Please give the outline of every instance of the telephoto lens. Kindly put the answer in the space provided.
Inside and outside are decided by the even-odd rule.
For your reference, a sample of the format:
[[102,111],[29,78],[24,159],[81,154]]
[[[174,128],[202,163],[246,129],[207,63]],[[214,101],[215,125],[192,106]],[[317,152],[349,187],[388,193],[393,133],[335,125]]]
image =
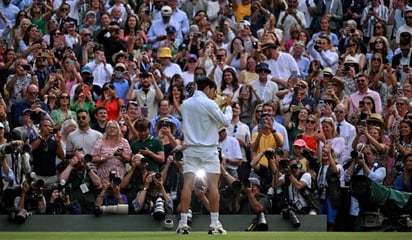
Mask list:
[[160,195],[156,200],[153,212],[153,216],[155,220],[159,221],[164,220],[166,214],[165,209],[165,203],[162,197]]

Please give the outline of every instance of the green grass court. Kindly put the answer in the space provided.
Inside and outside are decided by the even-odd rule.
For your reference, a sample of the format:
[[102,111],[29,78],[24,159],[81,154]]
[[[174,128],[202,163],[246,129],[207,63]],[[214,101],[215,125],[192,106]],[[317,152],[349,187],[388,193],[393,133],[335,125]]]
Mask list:
[[215,239],[236,240],[250,239],[253,240],[284,240],[291,239],[295,240],[304,239],[322,240],[326,239],[341,240],[348,240],[357,239],[368,240],[383,239],[387,240],[394,239],[399,240],[408,239],[408,240],[412,239],[412,233],[397,233],[375,232],[351,233],[295,232],[229,232],[228,235],[222,236],[212,236],[207,234],[207,232],[192,232],[188,235],[178,235],[171,231],[169,232],[87,232],[6,232],[0,232],[1,239],[43,240],[56,239],[63,240],[67,239],[76,240],[92,240],[119,239],[123,240],[132,239],[164,240],[187,239],[194,239],[199,240],[217,238]]

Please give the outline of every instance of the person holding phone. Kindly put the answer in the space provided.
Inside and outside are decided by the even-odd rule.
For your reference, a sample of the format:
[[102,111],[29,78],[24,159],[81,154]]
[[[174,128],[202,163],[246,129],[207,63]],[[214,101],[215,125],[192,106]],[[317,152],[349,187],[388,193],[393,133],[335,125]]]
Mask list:
[[76,120],[76,114],[75,112],[70,110],[70,98],[69,93],[65,92],[63,92],[59,94],[61,95],[57,95],[57,99],[56,106],[54,110],[52,110],[50,115],[56,129],[60,128],[62,122],[67,119],[72,119]]

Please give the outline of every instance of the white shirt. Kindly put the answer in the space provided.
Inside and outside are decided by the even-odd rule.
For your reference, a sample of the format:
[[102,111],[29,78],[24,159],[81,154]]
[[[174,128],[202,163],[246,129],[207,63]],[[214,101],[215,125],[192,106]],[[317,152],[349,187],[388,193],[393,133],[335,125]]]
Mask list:
[[[228,65],[224,65],[223,70],[221,69],[218,65],[216,68],[214,72],[213,79],[216,83],[217,87],[217,90],[220,91],[221,85],[222,80],[223,72],[224,69],[228,68],[232,68],[236,73],[236,69],[233,67]],[[213,69],[215,66],[214,65],[208,69],[207,72],[207,77],[213,70]]]
[[[235,126],[232,122],[226,131],[228,132],[228,134],[237,139],[239,139],[243,141],[247,144],[249,144],[251,141],[251,137],[250,130],[249,126],[244,123],[239,121]],[[245,148],[241,147],[242,156],[242,160],[243,162],[247,162]]]
[[[182,71],[179,65],[171,62],[168,66],[164,67],[163,68],[163,73],[166,77],[171,78],[172,78],[174,74],[177,74],[182,75]],[[167,93],[170,86],[170,81],[165,81],[166,83],[165,90]]]
[[268,64],[271,71],[271,76],[285,80],[289,79],[293,71],[300,72],[300,70],[296,62],[296,61],[290,54],[279,51],[279,55],[277,59],[278,60],[270,59],[263,61]]
[[113,73],[113,67],[109,64],[108,63],[104,64],[102,63],[96,64],[96,61],[94,61],[86,64],[85,66],[87,66],[92,70],[94,79],[93,82],[94,85],[97,85],[101,87],[105,84],[103,83],[109,82]]
[[[340,133],[339,135],[344,138],[346,146],[347,146],[344,150],[342,158],[343,162],[350,158],[350,153],[352,149],[352,143],[356,136],[356,129],[353,125],[349,123],[345,120],[344,119],[341,123],[340,121]],[[335,122],[336,130],[337,128],[339,123],[337,122]]]
[[267,102],[271,100],[277,100],[278,98],[276,95],[277,90],[278,92],[278,87],[277,83],[273,82],[269,80],[270,75],[268,75],[268,79],[264,85],[262,85],[259,79],[255,80],[250,83],[255,90],[259,93],[262,99],[262,102]]
[[336,74],[336,72],[339,66],[339,57],[338,53],[333,51],[327,50],[323,50],[320,52],[316,51],[314,48],[315,43],[313,39],[311,40],[310,40],[307,46],[308,52],[313,59],[313,60],[317,60],[320,61],[321,65],[324,67],[331,67],[332,69],[333,74]]
[[182,76],[185,88],[190,82],[194,82],[194,73],[190,73],[187,71],[186,71],[182,73]]
[[203,156],[208,156],[213,155],[218,145],[218,125],[225,127],[228,127],[232,118],[232,109],[230,106],[226,107],[225,113],[223,113],[215,102],[207,97],[206,94],[201,91],[196,90],[192,97],[184,101],[181,106],[182,120],[183,118],[182,127],[185,138],[186,149],[184,151],[185,155],[198,157],[200,153]]
[[[234,160],[234,159],[241,160],[242,160],[242,155],[239,143],[235,138],[228,135],[227,136],[223,141],[219,142],[219,147],[221,147],[221,151],[224,158]],[[233,170],[237,170],[238,166],[239,165],[235,165],[228,162],[226,162],[226,168],[229,169]]]

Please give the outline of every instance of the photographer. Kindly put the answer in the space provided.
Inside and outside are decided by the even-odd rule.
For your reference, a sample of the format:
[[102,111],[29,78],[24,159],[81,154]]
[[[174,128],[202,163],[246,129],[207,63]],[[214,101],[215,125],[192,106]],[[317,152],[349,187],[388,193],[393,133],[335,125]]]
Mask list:
[[97,197],[95,202],[95,206],[98,207],[107,206],[111,206],[121,204],[128,204],[128,202],[127,197],[123,194],[120,193],[120,186],[121,180],[120,178],[116,176],[112,178],[110,182],[106,180],[103,180],[101,192],[100,193]]
[[[303,195],[306,189],[312,190],[312,179],[310,173],[301,173],[301,163],[294,159],[290,160],[282,160],[275,164],[273,183],[274,187],[277,188],[282,187],[284,195],[287,200],[287,207],[292,209],[297,212],[312,215],[316,215],[317,208],[313,205],[308,198]],[[283,175],[279,176],[281,172]]]
[[68,193],[72,202],[74,201],[78,201],[80,205],[80,210],[82,214],[87,214],[92,213],[97,189],[101,187],[101,179],[97,175],[95,171],[91,169],[92,164],[88,161],[91,161],[85,156],[83,151],[76,151],[75,156],[67,161],[61,163],[58,167],[60,171],[59,179],[59,183],[66,183],[60,187],[65,187],[69,186],[71,188],[71,192]]
[[[274,177],[273,173],[275,173],[277,168],[276,165],[282,155],[283,155],[281,150],[280,150],[275,153],[275,151],[271,148],[267,148],[259,153],[253,158],[251,162],[251,166],[254,170],[254,174],[258,176],[262,181],[261,188],[260,187],[261,192],[266,192],[271,186],[272,188],[273,177]],[[268,162],[267,165],[262,165],[262,161],[266,160]],[[251,176],[253,176],[252,173]]]
[[159,196],[164,202],[164,214],[173,214],[173,202],[169,195],[166,191],[163,185],[163,181],[160,173],[149,172],[144,176],[143,183],[143,188],[137,194],[135,200],[132,201],[132,203],[136,213],[141,214],[150,214],[154,209],[150,206],[155,205],[152,203],[157,203]]
[[22,192],[20,196],[17,196],[14,202],[14,209],[18,215],[23,215],[25,220],[30,213],[35,213],[44,214],[46,211],[46,201],[43,195],[44,182],[43,180],[31,181],[34,179],[27,179],[22,185]]
[[[351,152],[352,161],[348,169],[346,169],[344,177],[345,182],[350,182],[352,175],[363,175],[376,182],[379,184],[383,184],[383,182],[386,176],[386,171],[385,167],[381,164],[380,159],[377,158],[378,152],[376,148],[371,145],[365,145],[363,144],[357,149]],[[353,229],[358,229],[359,226],[355,226],[356,219],[359,215],[360,209],[358,201],[353,197],[351,197],[350,216],[347,222],[350,226],[351,224]]]
[[[6,167],[10,169],[11,171],[4,175],[3,178],[10,175],[10,173],[14,173],[13,179],[6,184],[6,188],[4,192],[4,205],[5,209],[12,208],[15,197],[21,195],[21,184],[26,180],[26,176],[31,172],[30,157],[29,148],[23,148],[23,142],[20,135],[12,131],[11,141],[7,145],[11,147],[12,152],[4,155],[5,159],[5,164],[2,168],[2,172],[6,170]],[[3,188],[3,186],[0,186],[0,193]],[[1,181],[0,185],[2,185]]]
[[78,202],[76,201],[70,201],[70,196],[63,191],[61,191],[58,189],[53,189],[48,204],[47,202],[46,210],[46,214],[59,215],[68,213],[73,214],[80,214],[80,206]]
[[266,214],[270,213],[271,205],[269,197],[261,192],[261,187],[260,182],[258,178],[250,177],[243,185],[243,192],[244,192],[246,196],[242,198],[240,213],[246,214],[255,213],[259,213],[263,212]]
[[328,67],[332,68],[332,73],[335,74],[338,68],[339,64],[339,57],[334,46],[333,45],[331,40],[328,35],[324,34],[322,34],[317,38],[313,39],[309,42],[307,46],[308,52],[313,59],[318,60],[319,60],[321,65],[324,67]]
[[180,206],[181,191],[183,187],[183,166],[184,164],[183,159],[183,155],[180,144],[178,146],[173,149],[171,155],[168,156],[164,165],[161,171],[162,179],[164,179],[164,187],[166,191],[170,193],[170,197],[172,198],[174,205],[175,212],[180,212]]

